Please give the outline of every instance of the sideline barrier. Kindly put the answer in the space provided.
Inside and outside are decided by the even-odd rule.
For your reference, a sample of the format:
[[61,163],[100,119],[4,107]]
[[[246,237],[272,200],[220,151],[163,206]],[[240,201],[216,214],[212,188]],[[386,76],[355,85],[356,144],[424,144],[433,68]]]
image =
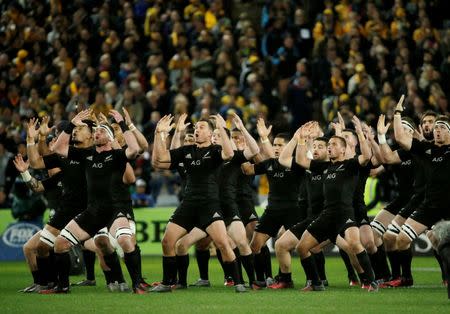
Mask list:
[[[165,228],[169,219],[175,208],[140,208],[135,210],[136,228],[137,240],[143,255],[161,255],[161,246],[160,242],[163,236]],[[40,227],[36,225],[22,222],[17,222],[11,217],[10,209],[0,210],[0,261],[11,260],[23,260],[22,246]],[[413,245],[414,254],[419,255],[433,255],[431,244],[423,233]],[[338,254],[337,248],[333,246],[328,246],[325,251],[330,254]],[[273,252],[273,244],[270,240],[269,247]],[[262,214],[263,209],[257,208],[258,214]],[[47,220],[45,215],[44,221]]]

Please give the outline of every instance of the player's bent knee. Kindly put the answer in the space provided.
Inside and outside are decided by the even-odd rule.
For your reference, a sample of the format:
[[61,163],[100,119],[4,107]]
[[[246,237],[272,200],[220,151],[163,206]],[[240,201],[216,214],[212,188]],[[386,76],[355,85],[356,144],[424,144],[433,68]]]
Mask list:
[[68,252],[73,245],[71,241],[70,241],[62,235],[61,235],[56,238],[54,248],[55,253],[63,253]]
[[175,250],[177,255],[186,255],[188,252],[189,248],[186,242],[182,241],[178,241],[175,246]]
[[49,246],[48,244],[41,241],[39,241],[36,248],[37,254],[39,256],[44,257],[42,256],[47,256],[50,251],[53,250],[54,246],[54,243],[56,239],[56,236],[54,241],[53,239],[52,246]]

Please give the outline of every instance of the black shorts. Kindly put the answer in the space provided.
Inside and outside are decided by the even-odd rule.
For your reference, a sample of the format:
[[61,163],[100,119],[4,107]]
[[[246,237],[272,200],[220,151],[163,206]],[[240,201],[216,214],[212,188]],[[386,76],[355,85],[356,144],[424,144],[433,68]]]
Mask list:
[[386,205],[386,207],[382,209],[389,211],[387,212],[390,212],[394,216],[398,214],[402,208],[408,204],[409,199],[408,197],[398,196],[393,200],[393,201]]
[[82,229],[88,233],[92,237],[94,237],[98,231],[106,226],[110,226],[115,219],[117,214],[114,210],[108,209],[104,209],[100,210],[98,209],[88,208],[88,209],[77,215],[74,219],[80,227]]
[[255,207],[253,199],[249,200],[238,200],[238,208],[241,219],[245,227],[248,223],[255,221],[258,221],[258,215],[255,209]]
[[266,209],[262,216],[261,216],[257,225],[255,229],[257,232],[269,235],[271,237],[276,237],[281,227],[283,227],[287,230],[297,223],[301,220],[300,209],[295,207],[291,209],[275,210]]
[[289,231],[291,231],[298,240],[300,240],[304,232],[311,223],[312,223],[313,219],[312,218],[308,218],[296,224],[289,229]]
[[47,224],[52,227],[58,230],[62,230],[67,224],[79,214],[84,211],[82,210],[84,209],[75,209],[67,208],[63,209],[55,210],[54,214],[51,216]]
[[351,227],[357,227],[358,225],[355,220],[352,213],[330,211],[325,209],[307,228],[308,232],[320,243],[329,240],[334,243],[335,243],[338,235],[345,236],[345,230]]
[[424,193],[420,193],[418,194],[414,194],[411,198],[397,214],[406,219],[414,212],[423,201],[424,195]]
[[365,225],[370,225],[370,221],[368,217],[367,212],[364,207],[363,209],[355,210],[355,220],[357,224],[359,227]]
[[233,200],[225,200],[227,201],[222,201],[220,202],[220,206],[224,221],[226,226],[230,225],[232,221],[241,221],[240,213],[239,212],[237,203]]
[[446,220],[450,218],[449,209],[447,208],[439,208],[428,205],[425,203],[419,205],[417,209],[408,217],[426,226],[430,229],[434,224],[443,219]]
[[197,202],[187,201],[183,200],[177,208],[169,220],[169,222],[176,224],[187,230],[188,233],[195,227],[205,231],[208,226],[213,222],[219,220],[224,220],[220,208],[220,202],[218,201],[210,202],[212,201],[195,201]]

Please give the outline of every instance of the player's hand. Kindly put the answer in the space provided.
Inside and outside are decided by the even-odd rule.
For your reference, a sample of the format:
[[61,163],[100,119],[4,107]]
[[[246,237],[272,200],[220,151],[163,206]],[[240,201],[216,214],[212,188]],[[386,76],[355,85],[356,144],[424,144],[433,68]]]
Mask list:
[[425,138],[422,126],[419,123],[419,130],[414,130],[414,132],[417,136],[419,141],[424,141],[425,139]]
[[31,139],[34,141],[36,138],[39,132],[36,128],[38,121],[38,119],[36,118],[31,118],[28,123],[27,126],[27,138]]
[[355,131],[358,133],[362,133],[362,127],[361,123],[359,119],[355,114],[352,118],[352,123],[353,123],[355,127]]
[[245,127],[240,117],[235,112],[231,113],[231,114],[233,121],[233,122],[235,126],[238,130],[242,131]]
[[405,100],[405,95],[402,95],[399,101],[396,106],[395,111],[400,111],[401,113],[404,109],[403,106],[404,98]]
[[180,133],[185,131],[187,127],[191,124],[190,122],[186,123],[185,122],[187,118],[188,115],[185,113],[183,113],[179,118],[177,122],[176,129]]
[[267,128],[263,119],[261,118],[259,118],[257,122],[257,131],[259,136],[263,139],[268,138],[268,137],[270,134],[272,129],[272,125],[271,125]]
[[132,121],[129,113],[125,107],[122,107],[122,110],[124,115],[125,123],[128,125],[132,124]]
[[124,119],[123,117],[118,111],[114,110],[110,110],[109,113],[109,115],[113,117],[113,119],[117,122],[115,123],[119,123],[125,120]]
[[173,116],[169,115],[165,115],[167,116],[162,117],[159,121],[156,128],[156,132],[160,133],[162,132],[166,132],[166,133],[170,132],[173,126],[172,125]]
[[226,128],[226,123],[222,116],[219,114],[215,115],[212,115],[211,118],[215,119],[216,129],[221,128]]
[[56,126],[49,128],[48,124],[50,119],[49,116],[44,116],[40,124],[39,130],[39,134],[42,136],[48,136],[55,127]]
[[90,119],[91,114],[91,110],[90,109],[86,109],[86,110],[81,111],[73,118],[71,122],[76,126],[80,126],[85,125],[87,124],[81,121],[83,120],[88,119]]
[[338,110],[337,114],[338,120],[341,130],[341,131],[345,129],[346,127],[345,122],[342,116]]
[[385,121],[385,115],[383,114],[382,113],[379,117],[377,125],[377,134],[381,135],[385,135],[389,128],[390,124],[389,122],[386,126]]
[[23,155],[19,154],[18,155],[17,154],[13,160],[13,162],[17,170],[21,173],[22,173],[28,170],[29,168],[29,164],[28,160],[27,162],[24,161],[22,156]]
[[362,128],[363,132],[367,139],[372,140],[376,139],[375,138],[374,132],[372,128],[366,123],[362,123]]

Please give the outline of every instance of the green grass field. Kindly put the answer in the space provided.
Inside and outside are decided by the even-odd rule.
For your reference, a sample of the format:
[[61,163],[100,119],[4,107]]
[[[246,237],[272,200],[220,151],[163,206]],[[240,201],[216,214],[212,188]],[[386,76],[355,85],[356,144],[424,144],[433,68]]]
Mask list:
[[[24,262],[0,263],[0,302],[1,313],[89,313],[93,312],[104,313],[138,313],[142,312],[191,313],[223,312],[232,313],[261,313],[265,312],[294,313],[352,312],[363,313],[395,313],[399,312],[410,313],[449,313],[450,308],[445,288],[441,284],[439,268],[434,258],[424,257],[413,258],[413,272],[416,286],[412,288],[385,289],[375,293],[369,293],[359,288],[347,286],[343,263],[339,258],[330,257],[325,260],[330,287],[324,292],[300,293],[299,288],[304,284],[304,275],[300,268],[297,258],[293,259],[294,267],[293,277],[296,285],[295,289],[276,291],[263,290],[250,292],[245,294],[236,294],[233,289],[222,285],[222,272],[216,259],[212,258],[210,264],[210,278],[213,284],[212,288],[195,288],[163,294],[134,295],[130,294],[110,293],[105,288],[103,275],[98,267],[96,271],[98,287],[74,287],[69,295],[42,295],[17,293],[18,290],[30,284],[31,278]],[[161,260],[157,257],[144,257],[143,262],[144,275],[149,283],[161,279]],[[191,258],[191,266],[189,270],[189,282],[195,281],[198,276],[195,258]],[[71,277],[72,281],[80,280],[83,276]],[[272,265],[274,271],[278,268],[275,260]],[[126,269],[123,264],[124,274]]]

